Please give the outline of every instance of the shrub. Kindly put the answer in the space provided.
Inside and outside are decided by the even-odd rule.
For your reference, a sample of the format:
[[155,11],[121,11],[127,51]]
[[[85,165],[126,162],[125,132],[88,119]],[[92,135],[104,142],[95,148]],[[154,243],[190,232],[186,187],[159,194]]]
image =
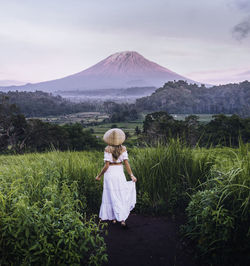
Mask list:
[[47,154],[39,155],[35,154],[22,156],[6,156],[1,158],[2,165],[0,175],[1,190],[0,191],[0,264],[3,265],[81,265],[98,265],[107,260],[105,240],[100,236],[104,228],[95,222],[95,216],[86,217],[83,211],[87,209],[87,204],[84,196],[79,197],[79,183],[67,176],[68,171],[60,172],[57,164],[62,157],[66,155],[70,158],[70,154],[61,154],[55,152]]
[[244,154],[246,151],[241,146],[239,154],[234,153],[236,163],[234,167],[227,172],[223,172],[215,170],[213,174],[215,176],[203,184],[204,191],[199,191],[191,197],[191,200],[186,210],[188,218],[188,223],[181,228],[185,233],[187,237],[193,240],[198,249],[198,254],[211,263],[222,265],[233,265],[237,264],[242,265],[249,259],[250,233],[249,221],[250,221],[249,203],[250,193],[250,162],[249,154]]

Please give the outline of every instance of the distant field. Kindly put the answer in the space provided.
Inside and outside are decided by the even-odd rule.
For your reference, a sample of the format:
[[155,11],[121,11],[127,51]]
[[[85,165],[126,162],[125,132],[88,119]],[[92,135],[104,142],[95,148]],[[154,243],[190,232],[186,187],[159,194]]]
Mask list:
[[84,125],[87,125],[93,123],[99,123],[103,122],[104,119],[108,118],[108,116],[109,115],[98,112],[82,112],[78,113],[63,115],[56,116],[38,117],[32,117],[32,119],[39,119],[45,122],[48,122],[57,124],[76,123],[80,123]]
[[[135,132],[135,129],[138,125],[138,127],[142,132],[143,128],[143,120],[139,120],[135,121],[128,122],[114,123],[107,123],[94,126],[90,126],[87,128],[91,128],[94,130],[94,134],[97,136],[103,136],[104,133],[109,129],[115,126],[122,129],[126,132],[130,133],[130,134],[132,138],[136,138],[136,136],[133,136]],[[199,121],[202,122],[207,123],[211,121],[212,119],[213,114],[194,114],[197,115],[199,117]],[[174,118],[176,120],[185,120],[186,117],[190,115],[188,114],[171,114]]]
[[131,137],[134,135],[135,131],[135,129],[138,125],[138,128],[142,130],[143,123],[141,122],[143,121],[136,121],[132,122],[127,122],[115,123],[111,123],[103,124],[95,126],[91,126],[88,128],[92,128],[94,130],[94,134],[97,136],[103,136],[104,133],[109,129],[113,127],[115,127],[123,129],[126,133],[129,133]]
[[[126,132],[129,133],[132,138],[135,132],[135,128],[138,127],[141,131],[143,128],[143,119],[140,119],[136,121],[116,123],[101,123],[110,116],[108,114],[97,112],[80,112],[82,113],[77,113],[66,115],[55,116],[41,117],[32,117],[43,121],[62,125],[68,123],[81,123],[85,128],[89,129],[93,129],[95,136],[102,136],[109,129],[113,127],[117,127],[122,129]],[[211,121],[213,114],[195,114],[199,117],[199,121],[207,123],[207,122]],[[190,114],[171,114],[175,120],[184,120]],[[142,114],[142,117],[144,118],[146,114]]]

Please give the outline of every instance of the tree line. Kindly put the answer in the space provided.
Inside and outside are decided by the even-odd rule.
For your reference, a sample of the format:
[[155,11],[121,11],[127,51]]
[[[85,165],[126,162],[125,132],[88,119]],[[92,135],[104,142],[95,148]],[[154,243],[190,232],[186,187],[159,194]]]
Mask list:
[[242,117],[250,116],[250,82],[246,81],[236,84],[230,84],[210,87],[212,88],[207,88],[203,85],[191,84],[181,81],[172,81],[168,82],[149,96],[137,99],[134,104],[122,103],[119,104],[113,101],[106,101],[100,102],[92,101],[77,103],[72,102],[64,98],[40,91],[32,92],[26,92],[10,91],[6,93],[0,91],[0,97],[8,97],[11,104],[16,104],[22,113],[27,117],[37,117],[53,115],[61,115],[82,112],[92,112],[97,111],[109,114],[109,122],[120,122],[132,120],[136,120],[141,112],[153,112],[164,111],[169,113],[196,114],[205,114],[203,113],[216,114],[220,113],[229,114],[236,114]]
[[32,92],[22,91],[11,91],[7,92],[0,92],[0,98],[8,99],[8,103],[17,105],[21,113],[28,117],[38,117],[56,115],[61,115],[74,113],[81,112],[98,111],[100,110],[100,106],[94,102],[87,102],[75,103],[68,100],[58,95],[56,96],[50,93],[39,91]]
[[202,123],[198,121],[199,116],[193,115],[186,117],[184,121],[175,120],[174,117],[165,112],[156,112],[146,115],[143,125],[143,131],[140,135],[140,141],[152,144],[160,143],[167,144],[171,138],[179,139],[183,143],[193,146],[198,144],[200,146],[228,146],[233,147],[238,146],[240,141],[246,143],[250,141],[250,118],[242,118],[237,115],[228,116],[221,114],[214,115],[212,120],[208,123]]
[[165,111],[169,113],[188,114],[216,114],[220,113],[229,114],[237,114],[244,117],[250,116],[250,82],[245,81],[238,84],[231,84],[216,86],[207,89],[203,84],[200,88],[197,84],[189,84],[185,81],[179,80],[181,81],[172,81],[168,82],[162,87],[158,89],[150,96],[137,99],[136,106],[137,111]]
[[[8,99],[3,98],[0,104],[0,153],[42,152],[53,148],[61,150],[78,150],[99,149],[103,148],[104,144],[92,134],[91,130],[84,130],[81,124],[77,123],[73,124],[66,124],[61,126],[43,122],[37,119],[26,119],[15,104],[9,103]],[[201,146],[238,146],[241,139],[245,143],[250,141],[250,118],[242,118],[237,115],[227,116],[223,114],[214,115],[212,120],[208,123],[202,123],[198,121],[198,116],[192,115],[186,117],[184,121],[176,120],[166,112],[160,112],[147,114],[143,123],[143,133],[137,128],[135,133],[138,137],[140,143],[154,144],[158,143],[165,144],[172,138],[178,139],[182,142],[192,146],[197,144]],[[110,103],[106,108],[110,108],[110,113],[114,112],[117,106]],[[133,109],[128,109],[127,112],[135,116]],[[116,110],[124,112],[128,107],[125,105],[124,109]]]
[[119,104],[115,102],[111,101],[106,101],[101,103],[92,101],[90,102],[86,102],[75,103],[68,100],[58,95],[56,96],[50,93],[39,91],[32,92],[20,91],[10,91],[6,93],[0,91],[0,99],[5,99],[9,104],[13,104],[17,106],[20,112],[27,117],[41,117],[63,115],[81,112],[102,112],[106,113],[110,116],[105,122],[119,122],[132,120],[136,120],[138,117],[138,113],[136,109],[134,104],[123,103]]
[[103,144],[99,142],[95,136],[91,134],[90,130],[83,130],[82,125],[78,123],[72,124],[66,124],[62,126],[43,122],[37,119],[26,119],[24,115],[20,111],[15,104],[9,103],[8,99],[3,98],[0,104],[0,152],[5,153],[41,152],[52,149],[67,150],[83,150],[103,148]]
[[135,104],[126,104],[128,103],[119,104],[111,101],[107,101],[103,103],[103,111],[109,115],[109,118],[105,121],[103,122],[108,122],[115,123],[120,122],[137,120],[139,118],[139,114],[137,110],[136,109]]

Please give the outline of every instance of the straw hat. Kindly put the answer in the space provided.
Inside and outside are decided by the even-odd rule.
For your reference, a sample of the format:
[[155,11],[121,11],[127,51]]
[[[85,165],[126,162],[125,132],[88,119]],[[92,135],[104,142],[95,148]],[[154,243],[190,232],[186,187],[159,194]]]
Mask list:
[[112,146],[121,145],[125,140],[125,134],[121,129],[117,128],[114,128],[109,130],[104,134],[103,139],[107,144]]

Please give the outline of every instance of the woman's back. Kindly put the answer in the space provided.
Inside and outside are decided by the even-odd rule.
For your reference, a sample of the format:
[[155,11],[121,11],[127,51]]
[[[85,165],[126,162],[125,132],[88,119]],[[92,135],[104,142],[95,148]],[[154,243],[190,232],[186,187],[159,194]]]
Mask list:
[[128,154],[125,146],[121,145],[120,150],[118,154],[115,154],[117,157],[117,159],[113,157],[116,157],[114,156],[115,148],[111,146],[107,146],[104,151],[104,161],[108,161],[112,163],[118,163],[122,162],[127,159],[128,159]]
[[[126,224],[125,222],[130,212],[134,207],[136,203],[136,188],[135,183],[137,180],[133,174],[128,161],[128,154],[125,146],[121,145],[125,140],[125,133],[120,129],[115,128],[107,131],[104,135],[103,139],[109,146],[106,147],[104,151],[104,158],[105,164],[99,175],[96,178],[96,180],[100,180],[102,175],[104,175],[103,186],[102,203],[100,209],[99,216],[101,220],[114,220],[112,222],[121,221],[121,225],[125,228]],[[132,181],[127,181],[122,163],[123,161],[126,169],[131,178]]]

